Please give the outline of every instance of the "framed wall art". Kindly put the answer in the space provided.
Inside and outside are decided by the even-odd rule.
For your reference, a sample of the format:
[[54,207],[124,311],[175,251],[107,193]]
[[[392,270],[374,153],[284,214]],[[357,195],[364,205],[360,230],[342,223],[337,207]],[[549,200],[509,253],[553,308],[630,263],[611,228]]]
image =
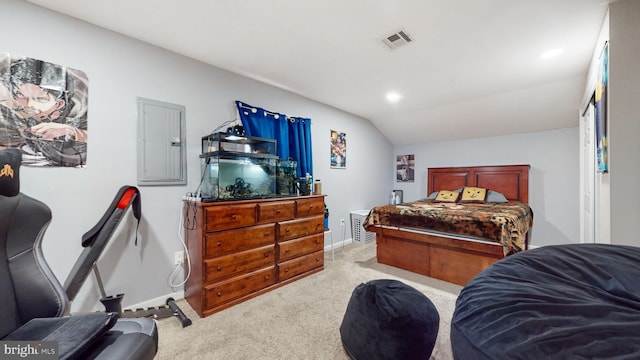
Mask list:
[[88,82],[87,76],[84,72],[61,65],[23,56],[0,52],[0,148],[18,148],[22,153],[22,165],[38,167],[48,166],[55,167],[86,167],[86,162],[88,135],[87,126]]
[[608,103],[608,41],[604,46],[601,57],[601,62],[596,86],[595,99],[595,106],[596,110],[595,115],[596,137],[596,151],[597,171],[601,173],[608,173],[608,142],[607,129]]
[[346,150],[346,134],[335,130],[331,130],[330,147],[330,167],[333,168],[342,169],[346,168],[347,151]]
[[413,154],[408,155],[398,155],[396,162],[396,170],[397,175],[396,178],[397,182],[414,182],[415,176],[415,158]]

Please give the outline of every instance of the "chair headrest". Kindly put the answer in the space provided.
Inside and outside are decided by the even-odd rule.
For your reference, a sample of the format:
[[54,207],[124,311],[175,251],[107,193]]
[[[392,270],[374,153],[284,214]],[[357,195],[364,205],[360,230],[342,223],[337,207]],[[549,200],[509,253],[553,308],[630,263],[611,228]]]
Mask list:
[[20,150],[13,148],[0,150],[0,195],[11,197],[18,195],[20,191],[19,171],[21,165],[22,155]]

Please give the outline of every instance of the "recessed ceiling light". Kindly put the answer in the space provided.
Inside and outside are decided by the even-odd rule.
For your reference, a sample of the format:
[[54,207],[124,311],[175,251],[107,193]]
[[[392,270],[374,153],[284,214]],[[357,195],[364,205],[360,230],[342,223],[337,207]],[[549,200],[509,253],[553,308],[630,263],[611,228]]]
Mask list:
[[387,101],[391,103],[396,103],[401,99],[401,95],[399,93],[395,92],[388,92],[386,96]]
[[557,56],[561,54],[564,50],[559,48],[555,48],[557,49],[554,49],[544,52],[541,56],[542,59],[549,59]]

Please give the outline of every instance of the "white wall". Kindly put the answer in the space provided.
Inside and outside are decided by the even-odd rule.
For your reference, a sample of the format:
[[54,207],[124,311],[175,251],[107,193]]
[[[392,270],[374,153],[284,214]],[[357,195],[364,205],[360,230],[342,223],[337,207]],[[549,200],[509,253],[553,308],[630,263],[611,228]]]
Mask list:
[[426,197],[427,185],[427,168],[432,167],[493,165],[530,164],[529,187],[529,201],[534,213],[534,223],[530,240],[534,246],[579,242],[579,222],[578,199],[579,178],[578,127],[505,136],[403,146],[394,147],[395,155],[415,154],[416,166],[416,178],[414,183],[396,182],[394,187],[404,191],[404,201],[411,201]]
[[640,25],[636,22],[640,15],[640,2],[633,0],[621,0],[610,4],[608,14],[604,20],[591,63],[585,92],[584,103],[588,100],[595,87],[597,70],[600,65],[600,54],[605,42],[609,41],[608,121],[607,126],[609,142],[608,156],[609,162],[609,173],[597,174],[596,181],[596,215],[597,241],[621,245],[631,245],[640,246],[637,234],[636,222],[640,215],[640,193],[637,189],[637,180],[640,176],[640,164],[637,160],[637,156],[640,152],[640,144],[637,140],[640,129],[638,118],[637,102],[640,97],[640,73],[637,66],[637,59],[640,55],[640,44],[637,40],[640,35]]
[[[107,294],[125,293],[124,307],[173,293],[168,281],[173,267],[173,254],[181,248],[178,235],[181,199],[185,193],[196,189],[200,175],[200,138],[224,122],[235,118],[234,99],[274,111],[312,119],[315,177],[323,181],[323,189],[330,212],[330,227],[340,234],[339,218],[347,219],[351,210],[371,207],[386,200],[386,193],[393,183],[387,176],[392,170],[392,146],[369,121],[290,93],[225,71],[18,0],[0,0],[3,17],[0,27],[3,38],[1,51],[48,61],[85,71],[89,78],[88,156],[86,169],[23,167],[21,171],[22,191],[49,204],[54,217],[44,239],[44,253],[55,274],[63,282],[81,251],[80,237],[99,220],[121,185],[136,185],[136,97],[143,97],[186,106],[188,186],[141,187],[143,219],[139,231],[139,246],[133,246],[135,223],[129,215],[99,263]],[[347,170],[329,169],[329,148],[330,128],[347,133]],[[74,312],[101,308],[94,280],[90,277],[73,307]]]
[[637,224],[640,217],[640,191],[638,191],[638,180],[640,176],[640,162],[638,158],[640,151],[640,143],[637,138],[640,133],[640,122],[638,104],[640,97],[640,75],[638,58],[640,58],[640,22],[640,0],[622,0],[610,4],[609,10],[610,42],[609,91],[609,121],[610,141],[609,146],[611,201],[611,243],[615,244],[640,246]]

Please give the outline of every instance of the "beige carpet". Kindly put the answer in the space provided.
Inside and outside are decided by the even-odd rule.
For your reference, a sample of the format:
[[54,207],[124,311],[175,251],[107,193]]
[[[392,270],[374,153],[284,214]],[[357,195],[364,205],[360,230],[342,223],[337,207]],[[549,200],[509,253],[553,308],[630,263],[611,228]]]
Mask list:
[[341,250],[336,250],[334,260],[327,254],[323,271],[267,293],[205,318],[199,318],[185,300],[178,300],[178,305],[194,323],[184,329],[177,318],[158,319],[159,337],[159,350],[156,359],[205,359],[246,360],[320,359],[348,359],[341,344],[339,328],[352,292],[358,284],[376,279],[396,279],[414,287],[428,296],[438,309],[440,316],[440,325],[438,337],[431,359],[452,359],[449,337],[450,322],[456,299],[461,287],[377,263],[375,256],[375,244],[350,245]]

